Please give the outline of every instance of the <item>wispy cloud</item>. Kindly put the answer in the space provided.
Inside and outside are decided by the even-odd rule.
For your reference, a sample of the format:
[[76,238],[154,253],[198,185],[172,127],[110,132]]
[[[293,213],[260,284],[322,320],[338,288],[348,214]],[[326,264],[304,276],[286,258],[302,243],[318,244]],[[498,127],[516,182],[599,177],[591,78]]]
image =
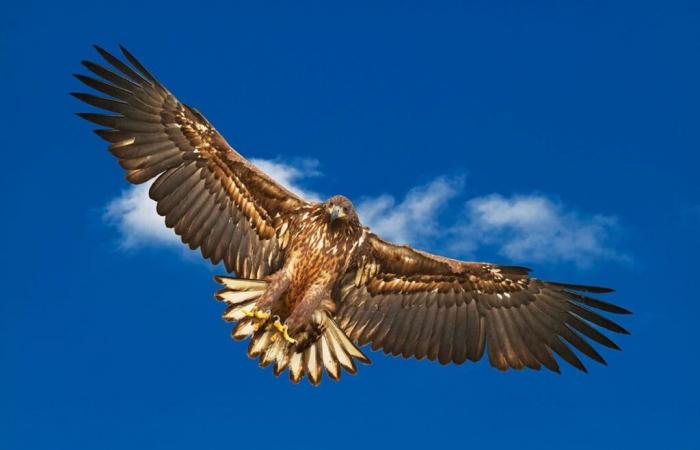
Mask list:
[[148,246],[163,246],[182,245],[179,238],[172,229],[166,228],[164,218],[157,214],[155,202],[149,198],[148,191],[152,182],[133,186],[123,191],[121,195],[109,202],[105,210],[104,218],[107,223],[114,226],[120,234],[119,243],[121,248],[128,250]]
[[[473,198],[465,202],[457,199],[464,184],[464,178],[441,176],[424,185],[413,187],[401,199],[389,194],[362,198],[356,205],[362,222],[383,238],[399,243],[405,243],[448,253],[454,257],[472,258],[484,250],[502,255],[506,259],[515,263],[542,262],[558,263],[565,262],[584,267],[600,260],[622,260],[627,257],[614,249],[614,241],[621,231],[616,218],[608,215],[581,213],[545,195],[510,195],[494,194]],[[147,196],[150,183],[129,188],[107,205],[105,219],[119,230],[121,248],[130,249],[146,246],[182,246],[178,237],[164,225],[164,219],[156,214],[154,202]],[[290,190],[311,201],[320,201],[324,196],[304,186],[308,178],[321,175],[316,160],[298,160],[291,163],[277,160],[253,159],[252,162]],[[453,208],[463,202],[462,213],[445,218],[442,212],[449,204]]]
[[613,242],[620,230],[616,217],[597,214],[588,215],[575,211],[544,195],[513,195],[509,197],[498,194],[493,194],[470,199],[464,205],[463,211],[451,222],[441,219],[440,212],[447,205],[454,202],[463,184],[463,178],[440,177],[425,185],[411,189],[403,199],[399,201],[387,194],[359,202],[358,209],[361,219],[379,235],[391,241],[441,249],[453,256],[473,259],[479,250],[488,250],[500,254],[508,260],[522,263],[527,262],[572,263],[580,267],[586,267],[598,260],[625,260],[626,256],[614,250]]
[[386,239],[397,243],[418,244],[423,244],[441,233],[438,218],[440,210],[453,198],[458,194],[463,184],[463,177],[439,177],[426,185],[412,188],[399,203],[393,196],[385,194],[372,198],[364,198],[357,206],[358,213],[364,223],[369,226],[376,233]]
[[597,214],[587,215],[568,209],[562,204],[542,195],[515,195],[508,197],[496,194],[470,199],[465,206],[465,221],[454,228],[455,238],[453,248],[470,254],[482,247],[491,247],[510,260],[540,262],[569,262],[585,267],[598,260],[607,259],[621,260],[627,257],[612,249],[612,240],[619,230],[618,220],[611,216]]

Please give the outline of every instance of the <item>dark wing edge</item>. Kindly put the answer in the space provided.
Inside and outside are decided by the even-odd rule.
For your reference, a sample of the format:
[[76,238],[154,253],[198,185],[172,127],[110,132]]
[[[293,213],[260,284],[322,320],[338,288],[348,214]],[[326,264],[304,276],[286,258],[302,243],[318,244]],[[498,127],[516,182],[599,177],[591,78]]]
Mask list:
[[157,211],[191,249],[200,248],[203,256],[216,264],[223,260],[226,269],[246,278],[261,278],[281,266],[282,253],[276,240],[276,228],[284,213],[305,204],[303,200],[277,183],[237,153],[199,112],[181,103],[126,49],[120,46],[126,62],[95,45],[98,52],[111,67],[82,60],[82,65],[90,71],[92,76],[76,74],[77,79],[107,97],[83,93],[70,93],[76,98],[107,113],[78,113],[80,117],[102,126],[94,132],[110,144],[108,148],[126,171],[126,179],[136,185],[156,178],[149,190],[150,197],[157,202]]
[[345,275],[338,292],[338,323],[350,338],[362,346],[371,343],[372,350],[382,349],[384,353],[411,358],[437,360],[442,364],[479,361],[486,352],[491,365],[501,370],[529,368],[539,370],[542,366],[556,372],[561,372],[554,354],[581,371],[588,371],[572,348],[602,364],[607,362],[590,343],[591,341],[606,347],[619,350],[618,346],[600,330],[629,335],[627,330],[599,313],[630,314],[628,310],[592,297],[586,293],[606,293],[612,290],[605,288],[544,281],[529,277],[529,268],[457,261],[384,241],[370,234],[355,264]]

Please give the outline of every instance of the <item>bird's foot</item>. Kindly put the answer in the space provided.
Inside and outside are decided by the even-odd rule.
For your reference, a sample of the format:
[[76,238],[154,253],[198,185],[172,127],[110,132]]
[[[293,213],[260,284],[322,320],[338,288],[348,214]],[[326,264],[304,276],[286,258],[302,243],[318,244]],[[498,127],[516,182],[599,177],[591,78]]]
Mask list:
[[[293,339],[288,333],[288,327],[286,324],[282,324],[279,318],[276,318],[273,324],[274,327],[278,330],[281,335],[288,343],[295,344],[297,343],[297,340]],[[277,336],[276,334],[275,337]]]
[[253,308],[255,309],[247,310],[245,312],[246,316],[261,320],[266,320],[270,318],[271,317],[271,313],[267,311],[263,311]]
[[271,313],[269,311],[265,311],[255,308],[248,310],[244,310],[245,316],[255,319],[256,323],[254,325],[254,330],[256,331],[271,317]]

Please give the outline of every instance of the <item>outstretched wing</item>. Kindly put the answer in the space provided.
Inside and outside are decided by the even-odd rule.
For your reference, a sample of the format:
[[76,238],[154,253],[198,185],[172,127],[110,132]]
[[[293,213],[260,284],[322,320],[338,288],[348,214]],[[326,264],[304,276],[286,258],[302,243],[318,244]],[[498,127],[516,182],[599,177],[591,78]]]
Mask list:
[[138,184],[156,178],[149,191],[150,197],[157,202],[157,211],[191,249],[201,248],[202,255],[216,264],[223,260],[227,270],[247,278],[259,278],[281,267],[282,255],[276,237],[276,229],[285,212],[303,205],[304,201],[277,183],[238,154],[199,112],[181,103],[122,46],[122,53],[130,65],[100,48],[96,48],[112,69],[84,60],[83,65],[99,78],[75,75],[81,82],[109,97],[78,93],[71,94],[88,104],[114,114],[81,113],[80,116],[103,127],[94,132],[110,143],[108,148],[126,171],[126,180]]
[[618,333],[628,334],[625,329],[599,314],[598,310],[619,314],[629,314],[623,308],[589,297],[588,293],[607,293],[610,289],[542,281],[528,276],[526,268],[457,261],[386,242],[371,234],[362,249],[356,263],[344,277],[338,293],[338,323],[350,338],[364,345],[371,342],[373,350],[382,349],[387,353],[409,357],[436,359],[443,364],[451,362],[460,364],[467,360],[477,361],[487,352],[491,364],[501,370],[544,367],[559,372],[559,367],[553,353],[582,371],[587,371],[571,347],[605,365],[603,357],[590,345],[588,339],[613,349],[620,348],[593,325]]

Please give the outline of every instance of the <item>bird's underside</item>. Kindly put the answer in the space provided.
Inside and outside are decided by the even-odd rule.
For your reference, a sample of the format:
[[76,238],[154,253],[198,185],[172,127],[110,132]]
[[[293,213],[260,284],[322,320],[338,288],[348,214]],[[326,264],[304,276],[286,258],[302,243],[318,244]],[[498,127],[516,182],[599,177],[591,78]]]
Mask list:
[[223,319],[238,323],[231,334],[235,339],[251,338],[247,353],[263,366],[272,364],[276,375],[287,369],[294,383],[306,375],[313,384],[319,384],[324,370],[333,380],[340,377],[342,369],[355,374],[357,361],[370,362],[359,348],[366,345],[393,355],[438,360],[441,364],[479,361],[486,352],[491,365],[501,370],[544,367],[559,373],[558,357],[582,371],[586,370],[575,350],[600,363],[606,362],[590,342],[619,349],[602,331],[627,334],[626,330],[600,313],[627,314],[628,310],[589,296],[611,292],[605,288],[543,281],[530,277],[526,268],[455,260],[384,241],[361,224],[349,200],[338,195],[322,203],[309,203],[293,194],[238,154],[199,112],[181,103],[122,47],[124,61],[97,47],[109,66],[83,61],[92,76],[76,75],[81,82],[105,95],[72,94],[86,103],[108,113],[80,113],[82,117],[103,127],[95,132],[110,144],[109,149],[126,171],[126,179],[134,184],[154,180],[149,192],[165,222],[190,247],[237,276],[216,277],[223,287],[215,297],[227,304]]

